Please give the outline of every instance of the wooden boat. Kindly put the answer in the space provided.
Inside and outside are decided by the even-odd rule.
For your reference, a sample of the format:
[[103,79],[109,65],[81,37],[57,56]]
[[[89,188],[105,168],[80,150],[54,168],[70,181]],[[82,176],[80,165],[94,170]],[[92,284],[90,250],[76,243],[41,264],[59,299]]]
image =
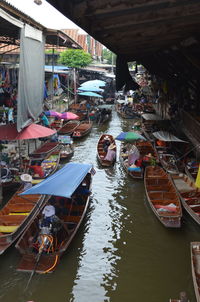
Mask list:
[[113,165],[115,163],[116,159],[116,158],[112,161],[104,160],[104,159],[106,155],[108,153],[103,150],[103,143],[106,137],[107,138],[108,138],[110,142],[110,143],[114,143],[115,145],[115,141],[112,135],[106,134],[102,134],[100,138],[99,139],[97,146],[97,158],[99,162],[101,165],[101,166],[105,167],[109,167]]
[[33,194],[38,192],[38,190],[43,192],[43,194],[48,194],[53,191],[54,193],[54,206],[56,209],[56,215],[50,224],[45,224],[41,223],[41,211],[28,227],[16,244],[16,247],[19,251],[21,255],[21,259],[17,270],[25,272],[29,272],[46,273],[54,271],[59,262],[61,256],[66,251],[76,234],[86,213],[89,203],[89,197],[88,193],[82,194],[83,188],[81,185],[84,181],[86,185],[84,188],[87,192],[90,190],[91,182],[91,174],[93,170],[92,165],[86,164],[70,163],[66,165],[52,176],[45,180],[39,185],[34,186],[26,193]]
[[181,227],[181,222],[182,212],[180,199],[173,182],[168,174],[164,170],[164,169],[158,166],[154,167],[150,166],[145,168],[145,172],[144,181],[146,194],[149,204],[153,211],[156,216],[165,227],[176,228]]
[[163,152],[158,152],[158,154],[159,160],[162,166],[165,170],[167,172],[171,174],[178,174],[179,172],[179,170],[176,163],[176,159],[174,155],[172,154],[167,153]]
[[129,171],[128,168],[135,160],[139,159],[140,155],[138,148],[134,145],[129,149],[127,150],[127,154],[124,154],[123,150],[124,148],[124,144],[121,144],[119,158],[121,164],[123,168],[127,173],[129,175],[133,178],[136,179],[142,179],[143,177],[143,175],[144,171],[142,167],[140,171]]
[[0,254],[3,254],[14,242],[23,232],[27,226],[39,211],[41,206],[43,205],[44,200],[44,196],[38,195],[31,196],[27,195],[26,198],[18,195],[21,192],[22,188],[17,191],[0,211]]
[[188,161],[185,165],[185,172],[192,181],[196,181],[197,176],[199,167],[199,163],[197,162],[191,163],[193,162]]
[[70,136],[60,135],[58,136],[58,140],[61,145],[60,159],[62,160],[66,160],[71,158],[73,156],[74,152],[73,140],[72,139]]
[[194,290],[195,290],[196,300],[198,302],[200,302],[200,242],[191,242],[190,246],[191,260],[191,266],[193,282]]
[[147,154],[151,153],[153,160],[154,158],[155,163],[159,163],[158,155],[150,141],[139,141],[132,145],[128,144],[127,155],[128,156],[123,156],[123,150],[126,146],[125,144],[121,144],[119,159],[124,169],[127,173],[129,175],[133,178],[136,179],[143,179],[145,166],[143,165],[142,165],[140,170],[138,171],[130,171],[129,168],[135,161],[136,160],[144,158]]
[[32,159],[39,159],[44,158],[51,154],[53,152],[59,149],[60,147],[58,142],[51,142],[47,141],[38,148],[28,156]]
[[89,121],[83,121],[85,122],[81,122],[75,130],[74,132],[73,130],[72,137],[75,138],[81,138],[85,136],[90,133],[92,129],[93,123]]
[[178,174],[176,175],[172,175],[172,178],[179,194],[181,199],[182,204],[184,208],[193,219],[200,225],[200,189],[198,189],[188,176],[184,174]]
[[72,121],[70,121],[65,124],[58,132],[59,135],[71,135],[76,129],[79,126],[80,122],[81,121],[74,120]]
[[55,131],[59,131],[64,125],[63,124],[63,120],[59,119],[61,120],[54,120],[50,125],[51,128],[57,130]]

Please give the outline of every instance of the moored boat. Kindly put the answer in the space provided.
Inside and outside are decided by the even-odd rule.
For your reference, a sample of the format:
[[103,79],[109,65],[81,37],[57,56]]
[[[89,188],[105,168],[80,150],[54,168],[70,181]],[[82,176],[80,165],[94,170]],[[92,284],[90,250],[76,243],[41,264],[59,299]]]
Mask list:
[[58,136],[58,140],[61,145],[60,159],[62,160],[66,160],[71,158],[73,156],[74,152],[74,147],[72,138],[70,136],[60,135]]
[[193,282],[194,290],[195,290],[196,300],[198,302],[200,302],[200,242],[191,242],[190,246],[191,260],[191,265]]
[[178,174],[179,172],[179,170],[176,163],[177,162],[175,156],[172,154],[167,153],[163,152],[164,153],[158,152],[158,154],[159,160],[162,166],[166,171],[167,172],[171,174]]
[[195,184],[187,175],[183,174],[179,174],[175,175],[172,175],[172,178],[180,196],[182,204],[184,208],[193,219],[200,225],[200,189],[198,189],[195,185]]
[[[115,162],[116,160],[116,156],[111,159],[113,160],[106,160],[105,158],[107,154],[107,153],[104,148],[104,144],[105,140],[109,140],[110,145],[113,144],[115,145],[115,141],[112,135],[106,134],[102,134],[100,138],[99,139],[97,146],[97,158],[102,167],[108,167],[112,166]],[[116,153],[116,150],[115,151]]]
[[85,122],[81,122],[76,128],[73,132],[72,135],[73,138],[81,138],[85,136],[90,133],[92,129],[93,123],[89,121],[83,121]]
[[23,232],[32,219],[33,219],[40,209],[44,201],[44,196],[38,195],[31,196],[27,195],[25,198],[19,195],[22,189],[21,187],[10,199],[6,204],[0,211],[0,254],[3,254],[14,242]]
[[58,132],[59,135],[71,135],[76,129],[79,126],[80,122],[81,121],[74,120],[72,121],[67,122],[64,126],[63,124],[63,126]]
[[56,217],[54,214],[51,221],[46,221],[42,219],[42,210],[28,227],[16,244],[16,247],[22,256],[17,270],[27,272],[47,273],[54,271],[59,262],[61,256],[67,249],[77,232],[86,213],[89,203],[89,198],[92,175],[94,175],[94,170],[90,164],[71,163],[67,164],[61,169],[41,183],[26,191],[24,194],[44,194],[52,198],[53,198],[53,206],[55,209]]
[[44,158],[48,156],[53,152],[59,149],[60,147],[58,142],[51,142],[47,141],[38,148],[28,156],[32,159],[40,159]]
[[144,180],[145,188],[147,199],[151,208],[156,216],[162,224],[166,227],[177,228],[181,226],[181,222],[182,212],[180,199],[173,182],[169,176],[164,170],[164,169],[158,166],[154,167],[150,166],[145,168],[145,173]]

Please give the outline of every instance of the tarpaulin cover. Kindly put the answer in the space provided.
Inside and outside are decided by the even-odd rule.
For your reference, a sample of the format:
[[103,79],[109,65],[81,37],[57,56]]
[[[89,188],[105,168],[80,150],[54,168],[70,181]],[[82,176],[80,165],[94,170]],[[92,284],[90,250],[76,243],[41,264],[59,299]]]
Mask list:
[[32,195],[36,194],[47,195],[61,196],[63,197],[70,198],[87,174],[92,168],[92,165],[90,164],[72,163],[68,163],[61,169],[40,183],[36,185],[22,193],[19,195]]
[[136,146],[133,145],[129,155],[128,158],[128,162],[129,166],[135,163],[136,160],[139,159],[140,155],[140,153]]
[[154,132],[153,135],[156,138],[162,141],[175,142],[187,142],[178,138],[172,134],[166,131],[156,131],[158,132]]
[[[20,57],[19,72],[18,91],[17,114],[17,130],[19,131],[25,127],[29,124],[31,119],[35,121],[38,117],[42,111],[44,92],[44,38],[41,31],[37,31],[37,36],[35,33],[35,29],[31,30],[29,25],[29,32],[26,31],[26,25],[21,29],[20,48]],[[32,31],[31,37],[26,35]],[[42,41],[37,40],[39,36]]]

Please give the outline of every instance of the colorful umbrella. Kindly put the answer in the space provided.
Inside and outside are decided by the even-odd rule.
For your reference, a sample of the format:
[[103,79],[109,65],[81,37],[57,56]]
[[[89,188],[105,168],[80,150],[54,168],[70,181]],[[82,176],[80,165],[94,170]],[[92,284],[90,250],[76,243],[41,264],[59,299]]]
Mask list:
[[86,92],[79,92],[78,95],[86,96],[93,97],[104,98],[102,96],[96,93],[92,92],[88,92],[90,91]]
[[105,87],[106,83],[105,81],[99,80],[89,80],[91,81],[87,81],[81,84],[81,86],[85,86],[84,87],[87,85],[89,85],[92,86],[90,85],[97,87]]
[[20,140],[33,139],[50,136],[56,133],[56,131],[46,127],[39,125],[33,123],[26,127],[20,132],[17,131],[17,129],[16,124],[9,124],[0,126],[0,140],[10,140],[8,141],[15,140]]
[[55,111],[49,110],[51,111],[46,111],[45,114],[47,116],[54,117],[58,117],[59,118],[61,114],[61,113]]
[[141,135],[135,132],[129,131],[131,132],[122,132],[115,138],[118,140],[122,141],[131,142],[137,140],[146,140],[145,137],[144,137]]
[[79,119],[79,116],[71,112],[65,112],[61,114],[59,118],[62,119],[69,119],[70,120]]
[[77,89],[81,92],[82,91],[86,91],[99,92],[103,92],[104,90],[98,87],[97,87],[90,85],[84,85],[86,86],[81,86]]

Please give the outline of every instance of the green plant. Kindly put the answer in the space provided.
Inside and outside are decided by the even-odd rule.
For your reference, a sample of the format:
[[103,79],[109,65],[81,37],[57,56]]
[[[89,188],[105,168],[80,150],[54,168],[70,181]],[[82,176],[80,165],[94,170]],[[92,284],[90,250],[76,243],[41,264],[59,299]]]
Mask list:
[[73,49],[69,49],[65,51],[64,51],[61,53],[58,61],[59,63],[67,66],[73,68],[80,68],[88,66],[92,61],[92,59],[91,55],[82,50],[78,49],[77,50]]

